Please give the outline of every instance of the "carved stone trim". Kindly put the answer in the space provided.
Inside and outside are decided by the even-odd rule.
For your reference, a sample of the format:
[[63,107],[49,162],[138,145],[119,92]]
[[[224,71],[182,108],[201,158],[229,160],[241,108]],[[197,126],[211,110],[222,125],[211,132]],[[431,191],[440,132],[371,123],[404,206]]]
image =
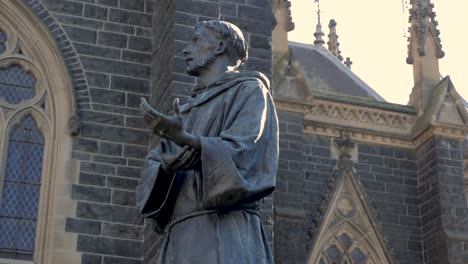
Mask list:
[[307,102],[291,99],[279,98],[275,98],[275,103],[277,110],[304,114],[304,133],[309,134],[325,136],[336,138],[341,136],[344,132],[348,133],[349,137],[355,141],[409,148],[415,148],[431,137],[436,136],[441,136],[459,139],[463,139],[468,133],[468,127],[437,123],[430,124],[427,128],[415,132],[411,131],[417,120],[417,116],[413,114],[346,103],[313,98]]
[[338,150],[339,152],[338,159],[353,159],[353,150],[357,149],[356,148],[356,145],[354,141],[353,142],[349,136],[346,137],[342,139],[338,139],[334,140],[334,145]]
[[275,97],[275,106],[277,110],[299,113],[305,114],[310,107],[310,104],[305,103],[302,101],[297,100],[288,98],[289,99],[283,98],[279,99]]
[[71,116],[68,122],[68,128],[69,132],[72,136],[76,136],[80,134],[81,130],[81,121],[79,117],[77,116]]
[[340,102],[334,102],[323,100],[314,100],[305,115],[305,120],[323,122],[343,126],[358,127],[361,129],[374,130],[380,132],[400,134],[400,135],[409,134],[413,124],[416,120],[416,116],[414,115],[379,109],[353,105]]

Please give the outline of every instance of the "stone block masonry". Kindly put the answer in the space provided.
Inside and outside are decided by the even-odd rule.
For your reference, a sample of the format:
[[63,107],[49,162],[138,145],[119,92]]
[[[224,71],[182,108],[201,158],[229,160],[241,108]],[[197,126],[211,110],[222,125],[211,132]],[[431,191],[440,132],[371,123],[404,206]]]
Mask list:
[[136,208],[134,190],[139,178],[141,165],[148,149],[149,135],[142,121],[138,107],[140,97],[150,98],[150,90],[153,26],[152,22],[155,6],[154,0],[100,0],[80,1],[58,0],[43,0],[39,1],[57,22],[56,27],[64,31],[63,37],[70,42],[70,51],[77,55],[75,62],[82,70],[82,85],[77,96],[80,111],[78,113],[82,123],[81,134],[74,139],[73,157],[81,162],[78,182],[71,186],[71,197],[76,203],[76,215],[65,220],[65,231],[77,234],[77,251],[82,253],[82,263],[142,263],[145,253],[144,242],[148,233],[144,233],[145,225]]
[[466,203],[464,189],[463,158],[463,149],[462,142],[459,140],[440,137],[434,137],[425,143],[418,149],[419,185],[419,192],[421,199],[421,211],[424,263],[466,263],[468,256],[465,249],[468,239],[468,228],[466,224],[468,221],[468,211],[466,207]]
[[393,249],[395,259],[401,263],[422,263],[421,221],[419,208],[420,200],[418,193],[417,178],[417,157],[415,151],[411,149],[396,148],[378,145],[363,144],[359,144],[358,147],[359,154],[356,166],[357,172],[368,196],[371,201],[371,205],[377,213],[377,217],[383,229],[384,238],[388,240],[391,248]]

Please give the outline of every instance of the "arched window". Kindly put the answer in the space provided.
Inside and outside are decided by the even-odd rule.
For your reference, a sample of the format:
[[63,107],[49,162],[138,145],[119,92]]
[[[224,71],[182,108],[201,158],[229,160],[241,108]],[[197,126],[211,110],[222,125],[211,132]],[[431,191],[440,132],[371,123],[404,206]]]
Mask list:
[[[76,109],[73,97],[69,75],[51,34],[45,28],[21,1],[0,1],[0,263],[33,263],[37,264],[54,263],[55,249],[60,249],[61,254],[67,250],[63,247],[64,235],[60,225],[66,217],[72,215],[73,205],[69,200],[70,172],[66,173],[67,165],[71,160],[71,137],[67,129],[68,122],[75,113]],[[62,244],[52,242],[61,235]]]
[[23,54],[20,43],[14,33],[8,34],[12,29],[5,30],[6,25],[0,26],[0,103],[1,125],[4,145],[1,150],[2,156],[2,166],[0,186],[0,257],[12,259],[33,260],[41,181],[43,170],[44,146],[45,142],[44,136],[32,114],[47,116],[44,108],[45,94],[45,89],[41,87],[37,88],[40,71],[34,69],[33,63]]

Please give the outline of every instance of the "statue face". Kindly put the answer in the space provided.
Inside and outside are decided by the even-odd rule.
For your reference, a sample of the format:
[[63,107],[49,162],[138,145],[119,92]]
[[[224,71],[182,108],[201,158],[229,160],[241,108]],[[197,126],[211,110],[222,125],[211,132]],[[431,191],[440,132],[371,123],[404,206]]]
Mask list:
[[193,35],[190,43],[183,51],[186,61],[186,70],[187,74],[194,76],[200,76],[204,72],[208,70],[216,59],[216,51],[219,41],[216,37],[215,33],[211,30],[207,28],[202,26],[202,27],[197,28]]

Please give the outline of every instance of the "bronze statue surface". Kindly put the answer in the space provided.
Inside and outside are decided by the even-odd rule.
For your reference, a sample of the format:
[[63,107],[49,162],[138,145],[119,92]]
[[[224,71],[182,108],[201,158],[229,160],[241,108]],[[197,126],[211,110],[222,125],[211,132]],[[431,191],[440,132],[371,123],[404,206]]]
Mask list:
[[158,263],[163,264],[201,263],[205,264],[218,263],[249,263],[254,264],[273,263],[270,248],[261,224],[259,209],[263,198],[274,190],[278,156],[278,122],[273,102],[269,90],[269,80],[260,72],[239,72],[235,70],[247,59],[247,45],[239,29],[230,23],[212,20],[198,23],[191,42],[183,51],[187,64],[186,70],[188,74],[199,77],[202,83],[194,88],[192,96],[187,103],[179,106],[178,100],[174,101],[174,115],[166,115],[154,110],[143,98],[140,106],[146,123],[153,132],[162,138],[160,144],[148,154],[142,173],[142,177],[136,191],[137,205],[143,216],[150,220],[154,230],[165,237],[161,248]]

